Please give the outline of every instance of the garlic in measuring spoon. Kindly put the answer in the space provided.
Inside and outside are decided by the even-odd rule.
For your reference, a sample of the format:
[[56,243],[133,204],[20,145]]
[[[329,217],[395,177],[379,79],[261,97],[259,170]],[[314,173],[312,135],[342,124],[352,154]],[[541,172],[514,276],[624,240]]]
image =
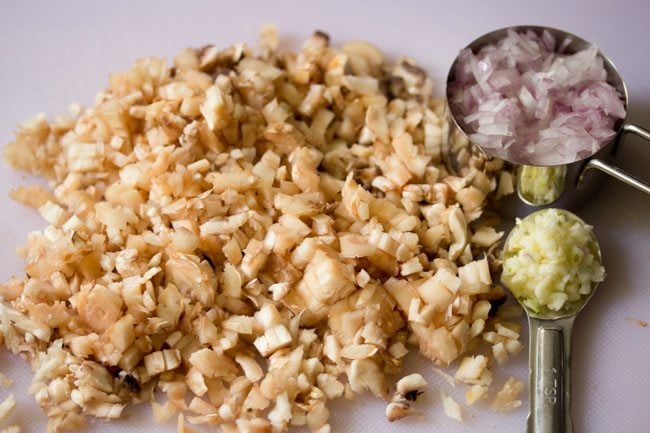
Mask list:
[[527,312],[530,331],[530,411],[528,419],[528,433],[557,433],[572,432],[572,422],[570,414],[571,380],[570,372],[571,356],[571,334],[575,317],[592,296],[597,285],[605,276],[598,244],[591,227],[571,212],[550,208],[533,213],[519,221],[506,240],[503,255],[504,260],[501,280],[512,292]]

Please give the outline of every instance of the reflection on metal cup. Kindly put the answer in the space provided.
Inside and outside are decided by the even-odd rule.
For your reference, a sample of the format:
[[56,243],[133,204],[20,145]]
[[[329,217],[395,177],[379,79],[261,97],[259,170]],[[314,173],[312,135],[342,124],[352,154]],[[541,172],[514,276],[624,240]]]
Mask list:
[[566,165],[544,167],[523,165],[517,169],[516,178],[517,194],[521,200],[533,206],[549,205],[558,200],[564,190],[566,182]]

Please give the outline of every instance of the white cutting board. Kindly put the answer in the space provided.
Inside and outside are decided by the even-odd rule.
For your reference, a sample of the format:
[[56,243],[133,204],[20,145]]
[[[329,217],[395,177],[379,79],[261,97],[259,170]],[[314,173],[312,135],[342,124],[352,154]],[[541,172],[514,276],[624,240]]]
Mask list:
[[[261,24],[276,23],[286,44],[295,47],[316,28],[329,32],[334,43],[352,39],[367,39],[382,48],[390,57],[408,53],[430,72],[440,93],[447,69],[458,50],[478,35],[500,27],[518,24],[539,24],[563,28],[598,44],[615,62],[626,80],[631,97],[630,120],[650,128],[650,1],[539,1],[533,4],[516,1],[469,2],[399,1],[239,2],[235,0],[190,2],[152,1],[125,1],[100,2],[0,2],[0,144],[10,141],[16,124],[41,111],[50,116],[64,111],[70,102],[90,103],[95,93],[104,87],[109,72],[127,68],[137,58],[151,55],[172,56],[182,47],[215,43],[220,46],[242,41],[254,43]],[[574,341],[573,414],[576,433],[650,432],[649,388],[650,328],[642,328],[625,319],[629,316],[650,322],[650,197],[610,180],[594,200],[577,213],[594,226],[602,248],[608,276],[577,323]],[[525,432],[527,395],[521,408],[506,414],[496,414],[480,403],[466,411],[466,422],[461,424],[444,416],[437,392],[429,392],[420,405],[425,417],[389,424],[384,417],[384,404],[367,396],[331,405],[333,432],[504,432]],[[35,180],[2,166],[0,170],[0,280],[22,273],[22,264],[13,251],[24,242],[27,232],[44,227],[37,214],[6,199],[9,189]],[[26,391],[31,375],[25,363],[4,351],[0,349],[0,370],[14,378],[18,409],[13,418],[28,432],[44,431],[45,417]],[[128,419],[108,424],[92,423],[89,430],[102,433],[158,431],[175,431],[175,426],[152,427],[149,407],[128,409]],[[650,144],[630,139],[620,155],[621,165],[650,180]],[[509,375],[526,379],[528,356],[524,353],[497,372],[498,385]],[[420,357],[411,357],[404,372],[422,372],[436,388],[448,386],[431,373],[431,365]],[[460,400],[462,389],[450,392]],[[0,389],[0,399],[10,391]]]

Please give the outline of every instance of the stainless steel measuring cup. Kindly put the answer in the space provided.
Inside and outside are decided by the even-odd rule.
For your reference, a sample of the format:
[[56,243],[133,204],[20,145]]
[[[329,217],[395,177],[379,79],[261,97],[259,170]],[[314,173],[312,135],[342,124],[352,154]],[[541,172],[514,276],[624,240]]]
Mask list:
[[[499,211],[506,216],[523,216],[540,209],[552,207],[575,209],[591,198],[603,182],[605,173],[650,195],[650,185],[646,182],[642,181],[613,164],[614,159],[624,137],[629,134],[636,135],[650,142],[650,131],[636,125],[631,124],[622,119],[615,125],[616,133],[613,139],[593,155],[561,165],[547,167],[529,166],[515,159],[506,161],[514,166],[516,193],[504,197],[497,204]],[[504,28],[488,33],[471,42],[466,48],[476,52],[486,45],[496,42],[506,36],[508,30],[512,29],[518,32],[532,31],[540,35],[545,29],[561,44],[565,39],[568,43],[563,52],[570,54],[593,45],[587,41],[568,32],[548,27],[527,25]],[[626,86],[618,70],[609,58],[599,51],[598,55],[603,59],[604,67],[607,72],[607,80],[622,96],[626,112],[628,108],[628,94]],[[450,132],[456,128],[469,138],[468,130],[461,113],[448,103],[445,116]],[[532,194],[526,186],[529,176],[536,176],[544,182],[552,183],[551,194],[544,196]],[[455,71],[458,61],[457,57],[452,64],[446,80],[446,98],[450,100],[450,85],[455,79]],[[490,156],[490,151],[472,143],[473,147]]]

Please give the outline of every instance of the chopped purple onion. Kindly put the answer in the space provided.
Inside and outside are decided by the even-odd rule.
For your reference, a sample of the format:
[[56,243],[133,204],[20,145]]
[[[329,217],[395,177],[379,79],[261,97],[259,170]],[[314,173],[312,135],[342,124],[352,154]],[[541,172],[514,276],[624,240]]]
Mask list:
[[507,35],[495,44],[484,46],[476,55],[468,49],[461,51],[455,71],[455,81],[450,84],[450,103],[462,116],[459,120],[473,141],[494,156],[531,165],[558,165],[582,159],[598,151],[614,137],[617,120],[626,116],[624,103],[619,92],[606,82],[607,74],[597,49],[594,45],[572,54],[561,54],[569,42],[564,41],[556,51],[556,39],[546,31],[539,35],[529,30],[522,34],[510,29]]

